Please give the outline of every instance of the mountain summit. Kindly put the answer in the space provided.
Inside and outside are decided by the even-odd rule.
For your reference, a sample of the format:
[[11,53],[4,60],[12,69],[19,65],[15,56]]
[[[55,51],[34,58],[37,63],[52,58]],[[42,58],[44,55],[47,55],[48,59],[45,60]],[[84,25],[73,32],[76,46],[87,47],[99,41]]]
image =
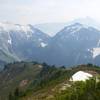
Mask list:
[[[1,50],[0,57],[0,61],[7,62],[7,63],[9,62],[23,60],[27,59],[32,58],[32,56],[36,57],[35,55],[37,54],[38,57],[37,50],[39,53],[40,49],[38,48],[42,48],[44,45],[42,44],[48,44],[49,36],[39,30],[35,28],[31,25],[22,25],[16,24],[5,22],[0,22],[0,52]],[[12,60],[13,58],[15,60]],[[12,59],[11,58],[12,56]]]

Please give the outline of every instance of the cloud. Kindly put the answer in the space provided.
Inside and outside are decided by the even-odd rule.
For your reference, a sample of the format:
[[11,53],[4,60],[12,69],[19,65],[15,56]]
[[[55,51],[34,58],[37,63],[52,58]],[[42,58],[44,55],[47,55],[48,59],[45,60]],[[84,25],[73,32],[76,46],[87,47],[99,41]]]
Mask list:
[[35,24],[49,22],[66,22],[75,18],[88,16],[92,17],[97,20],[99,21],[100,17],[99,11],[100,13],[100,8],[99,3],[100,5],[100,0],[0,0],[0,20],[4,20],[13,21],[16,23],[30,23]]

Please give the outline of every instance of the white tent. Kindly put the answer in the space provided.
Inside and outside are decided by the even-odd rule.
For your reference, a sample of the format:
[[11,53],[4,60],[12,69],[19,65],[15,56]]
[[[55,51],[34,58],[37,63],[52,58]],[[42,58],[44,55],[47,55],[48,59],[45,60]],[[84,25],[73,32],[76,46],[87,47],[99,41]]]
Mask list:
[[92,77],[93,77],[93,75],[83,71],[79,71],[75,73],[70,80],[71,81],[85,81]]

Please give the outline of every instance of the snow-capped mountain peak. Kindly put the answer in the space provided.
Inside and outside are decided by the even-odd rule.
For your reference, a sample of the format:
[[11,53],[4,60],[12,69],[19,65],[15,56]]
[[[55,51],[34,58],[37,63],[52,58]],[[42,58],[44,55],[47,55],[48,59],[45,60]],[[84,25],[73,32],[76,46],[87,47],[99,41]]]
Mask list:
[[79,23],[85,26],[86,27],[93,27],[99,30],[100,30],[100,23],[99,23],[95,20],[93,18],[86,16],[88,17],[75,19],[74,20],[68,23],[68,25],[75,23]]
[[84,29],[88,30],[92,30],[93,29],[89,27],[79,23],[75,23],[73,24],[72,24],[68,26],[67,26],[61,30],[58,34],[55,35],[57,36],[61,36],[65,38],[65,37],[68,38],[69,36],[73,36],[77,38],[78,38],[80,31]]
[[74,30],[79,30],[83,28],[87,29],[92,28],[88,26],[83,24],[77,23],[73,23],[75,24],[72,24],[68,26],[65,27],[67,32],[67,30],[69,30],[73,31]]
[[25,31],[23,32],[31,31],[31,29],[29,25],[22,25],[16,24],[5,22],[0,22],[0,29],[2,29],[6,31],[10,31],[14,30],[19,31]]
[[[83,25],[79,23],[76,23],[64,28],[66,28],[66,31],[72,32],[73,33],[80,30],[81,28],[83,28]],[[73,32],[74,31],[74,32]]]
[[73,29],[82,28],[83,26],[83,25],[79,23],[75,23],[75,24],[70,25],[67,27],[65,28],[71,29],[69,28]]

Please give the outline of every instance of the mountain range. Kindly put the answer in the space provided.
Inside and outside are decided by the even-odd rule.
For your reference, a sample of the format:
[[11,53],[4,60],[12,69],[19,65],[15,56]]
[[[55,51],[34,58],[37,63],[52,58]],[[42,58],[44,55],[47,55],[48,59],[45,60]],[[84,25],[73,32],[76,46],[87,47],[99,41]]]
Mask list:
[[45,62],[52,65],[54,64],[59,66],[62,65],[70,66],[75,65],[86,63],[91,63],[95,64],[100,65],[99,58],[100,60],[100,37],[99,24],[95,23],[95,24],[88,20],[88,23],[87,20],[85,24],[85,20],[79,19],[81,20],[75,20],[71,22],[68,24],[63,24],[63,28],[53,36],[52,37],[47,34],[44,32],[43,32],[37,27],[33,25],[22,25],[5,22],[0,22],[0,62],[1,66],[5,64],[5,63],[9,63],[17,61],[32,61],[32,60],[41,62]]
[[75,23],[79,23],[85,25],[86,26],[90,26],[95,28],[99,30],[100,30],[100,23],[96,21],[92,18],[87,16],[88,17],[83,18],[79,18],[66,22],[60,22],[56,23],[58,22],[54,23],[47,23],[37,24],[33,26],[48,34],[53,37],[55,35],[61,30],[65,27]]

